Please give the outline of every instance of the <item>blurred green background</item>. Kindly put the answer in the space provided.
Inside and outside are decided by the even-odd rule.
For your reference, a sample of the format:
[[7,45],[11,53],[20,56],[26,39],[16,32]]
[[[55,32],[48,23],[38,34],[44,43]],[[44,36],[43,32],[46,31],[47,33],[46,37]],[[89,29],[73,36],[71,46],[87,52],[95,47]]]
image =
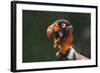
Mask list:
[[91,20],[90,21],[91,17],[91,14],[87,13],[80,13],[64,12],[59,12],[43,11],[35,11],[27,10],[23,10],[23,53],[22,51],[23,57],[23,62],[32,62],[49,61],[56,61],[56,55],[55,57],[56,52],[54,48],[53,47],[53,36],[49,39],[47,38],[46,33],[47,27],[52,24],[55,20],[60,19],[66,19],[73,25],[74,29],[73,35],[74,37],[73,47],[77,50],[76,51],[85,56],[89,58],[91,58],[91,49],[90,45],[91,46],[90,30],[91,22],[90,24]]

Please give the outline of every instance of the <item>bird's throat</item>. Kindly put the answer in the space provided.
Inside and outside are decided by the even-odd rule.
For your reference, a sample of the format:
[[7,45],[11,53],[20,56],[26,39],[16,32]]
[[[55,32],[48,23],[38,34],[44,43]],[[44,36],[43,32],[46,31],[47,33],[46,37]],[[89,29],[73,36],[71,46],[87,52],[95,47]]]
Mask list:
[[59,50],[60,53],[64,54],[69,50],[72,45],[73,40],[73,36],[72,33],[68,32],[66,35],[66,36],[62,44],[61,43],[61,48]]

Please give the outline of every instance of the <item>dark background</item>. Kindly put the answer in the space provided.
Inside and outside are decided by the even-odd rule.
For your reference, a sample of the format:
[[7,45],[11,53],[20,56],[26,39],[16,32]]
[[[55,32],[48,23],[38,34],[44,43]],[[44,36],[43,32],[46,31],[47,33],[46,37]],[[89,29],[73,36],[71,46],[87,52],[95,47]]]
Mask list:
[[90,33],[91,15],[88,13],[79,13],[63,12],[59,12],[43,11],[35,11],[27,10],[23,10],[23,62],[32,62],[49,61],[56,61],[56,55],[55,57],[56,52],[54,48],[53,47],[53,36],[49,39],[47,38],[46,33],[47,27],[52,24],[55,20],[60,19],[66,19],[71,23],[74,28],[74,34],[73,32],[74,38],[73,46],[76,50],[76,51],[85,56],[89,58],[91,58],[91,48]]

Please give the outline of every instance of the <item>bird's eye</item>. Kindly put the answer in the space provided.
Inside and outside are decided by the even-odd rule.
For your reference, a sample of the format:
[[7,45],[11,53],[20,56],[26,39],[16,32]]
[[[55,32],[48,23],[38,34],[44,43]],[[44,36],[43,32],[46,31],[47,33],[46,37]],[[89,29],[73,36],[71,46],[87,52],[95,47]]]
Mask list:
[[64,23],[62,23],[61,27],[64,28],[66,27],[66,24]]

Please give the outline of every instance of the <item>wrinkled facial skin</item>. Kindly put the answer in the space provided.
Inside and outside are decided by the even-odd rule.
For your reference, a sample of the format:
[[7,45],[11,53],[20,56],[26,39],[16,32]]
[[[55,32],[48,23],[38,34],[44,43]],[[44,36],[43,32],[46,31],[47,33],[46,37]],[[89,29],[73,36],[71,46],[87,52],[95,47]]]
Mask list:
[[58,24],[56,23],[54,23],[50,25],[47,29],[47,37],[50,38],[51,34],[54,32],[58,32],[59,28]]

